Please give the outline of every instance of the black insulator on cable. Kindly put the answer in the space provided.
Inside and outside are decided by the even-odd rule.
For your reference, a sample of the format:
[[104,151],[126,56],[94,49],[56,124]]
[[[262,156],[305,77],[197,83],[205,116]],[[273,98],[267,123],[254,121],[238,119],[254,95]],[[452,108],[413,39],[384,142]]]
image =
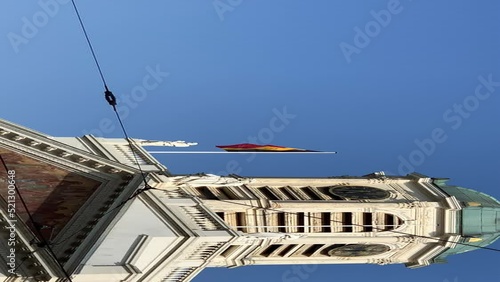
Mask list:
[[108,103],[112,106],[113,106],[113,107],[117,105],[116,100],[116,98],[112,92],[108,90],[106,90],[105,93],[105,98]]

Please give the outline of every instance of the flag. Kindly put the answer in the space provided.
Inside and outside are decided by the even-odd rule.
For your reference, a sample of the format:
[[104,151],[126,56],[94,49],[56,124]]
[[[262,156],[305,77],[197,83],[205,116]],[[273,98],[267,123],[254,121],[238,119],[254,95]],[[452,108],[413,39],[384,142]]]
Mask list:
[[319,151],[308,150],[295,148],[287,147],[272,145],[261,145],[246,143],[242,143],[244,144],[227,145],[215,146],[229,152],[237,151],[244,152],[317,152]]

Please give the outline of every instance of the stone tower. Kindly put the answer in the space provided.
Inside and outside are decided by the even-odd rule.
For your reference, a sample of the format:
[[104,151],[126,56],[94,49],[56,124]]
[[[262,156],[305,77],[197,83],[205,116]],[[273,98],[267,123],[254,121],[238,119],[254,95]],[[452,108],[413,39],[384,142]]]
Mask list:
[[[174,175],[147,152],[142,146],[173,144],[132,139],[132,148],[126,140],[98,138],[92,136],[56,138],[4,121],[0,120],[0,152],[9,170],[0,169],[0,237],[0,278],[6,281],[64,281],[65,274],[60,265],[76,281],[189,281],[206,267],[233,267],[249,265],[310,264],[387,264],[402,263],[412,268],[443,261],[447,256],[487,246],[500,237],[500,202],[489,196],[469,189],[446,185],[446,180],[433,178],[414,173],[406,176],[386,176],[382,171],[360,177],[294,178],[252,178],[235,175],[221,176],[206,174]],[[21,196],[26,203],[30,214],[23,208]],[[136,161],[140,164],[144,174],[139,171]]]

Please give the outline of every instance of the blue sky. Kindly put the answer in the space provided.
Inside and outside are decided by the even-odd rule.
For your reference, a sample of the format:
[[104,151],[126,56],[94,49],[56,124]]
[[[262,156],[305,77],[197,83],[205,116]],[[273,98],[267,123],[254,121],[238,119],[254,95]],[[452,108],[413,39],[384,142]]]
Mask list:
[[[361,175],[380,170],[398,174],[414,170],[430,176],[451,178],[451,183],[475,189],[500,198],[499,110],[500,96],[500,28],[498,21],[499,1],[306,1],[290,0],[150,1],[124,1],[77,1],[110,88],[120,100],[121,112],[130,135],[136,138],[197,141],[199,150],[213,150],[214,146],[255,140],[267,143],[311,149],[340,151],[336,156],[259,156],[249,162],[245,156],[223,155],[162,155],[157,158],[175,173],[222,172],[253,176],[316,176]],[[78,136],[89,133],[107,137],[122,137],[113,113],[103,98],[103,87],[72,8],[65,0],[44,1],[3,1],[0,5],[0,43],[2,110],[1,117],[54,136]],[[498,253],[480,250],[450,258],[449,263],[410,271],[401,266],[321,266],[296,281],[366,281],[366,274],[388,281],[400,281],[403,275],[407,281],[473,281],[498,279]],[[206,270],[193,281],[288,281],[282,277],[291,266]],[[270,125],[278,117],[284,126]],[[499,241],[491,246],[500,248]]]

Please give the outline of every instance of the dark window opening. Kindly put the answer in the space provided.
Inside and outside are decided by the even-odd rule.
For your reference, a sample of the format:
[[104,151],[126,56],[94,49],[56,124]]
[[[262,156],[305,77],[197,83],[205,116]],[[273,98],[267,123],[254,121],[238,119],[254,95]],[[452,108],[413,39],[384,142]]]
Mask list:
[[395,228],[394,225],[394,216],[390,214],[386,214],[385,217],[385,226],[384,230],[393,230]]
[[297,246],[298,245],[292,244],[294,245],[289,245],[285,247],[282,251],[280,251],[278,255],[282,257],[286,256],[291,250]]
[[279,199],[269,188],[265,187],[262,187],[257,189],[269,199],[272,200],[279,200]]
[[298,214],[297,212],[297,223],[298,227],[297,228],[297,232],[301,233],[305,232],[305,227],[304,229],[305,221],[305,214],[303,212],[299,212]]
[[200,193],[202,198],[209,199],[218,199],[216,195],[210,191],[211,190],[207,187],[196,187],[197,191]]
[[342,214],[343,220],[342,218],[343,224],[343,232],[351,232],[353,231],[352,222],[353,224],[352,217],[352,213],[344,213]]
[[322,232],[331,232],[331,213],[322,213],[321,220],[322,218]]
[[372,232],[373,230],[372,219],[373,221],[373,214],[371,213],[363,213],[363,232]]
[[220,219],[225,220],[225,213],[223,212],[216,212],[216,214]]
[[297,200],[297,196],[296,198],[288,189],[284,188],[280,188],[280,190],[284,195],[285,193],[286,197],[292,200]]
[[306,194],[307,194],[308,197],[313,200],[321,200],[321,199],[311,188],[307,187],[303,188],[301,188],[302,191]]
[[237,230],[240,231],[246,231],[246,227],[242,227],[246,225],[246,214],[243,212],[237,212],[236,215],[236,220]]
[[302,255],[309,256],[311,256],[318,250],[322,247],[323,247],[323,244],[315,244],[311,246],[304,251],[303,251]]
[[238,197],[231,191],[226,187],[221,187],[223,188],[218,188],[218,191],[224,199],[238,199]]
[[286,226],[285,213],[283,212],[281,212],[277,214],[278,229],[278,233],[279,232],[285,233],[286,231]]
[[262,256],[264,256],[268,257],[269,256],[280,247],[282,246],[280,245],[270,245],[270,246],[263,250],[260,254]]

